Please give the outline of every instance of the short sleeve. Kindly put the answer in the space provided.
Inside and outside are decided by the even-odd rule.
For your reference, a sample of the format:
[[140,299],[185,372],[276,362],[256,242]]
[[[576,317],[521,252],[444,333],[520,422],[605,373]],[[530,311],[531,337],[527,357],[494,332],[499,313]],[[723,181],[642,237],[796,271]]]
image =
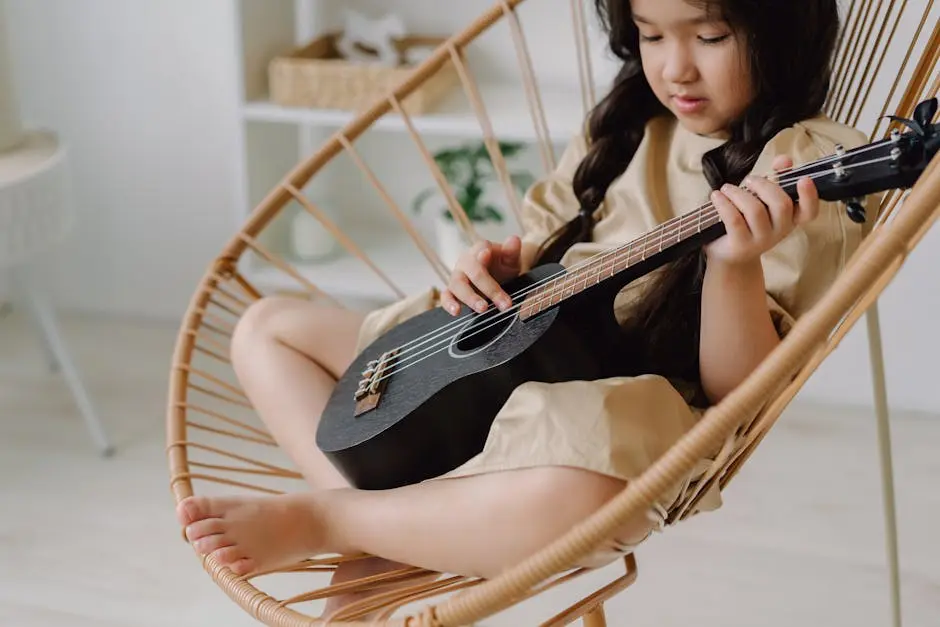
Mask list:
[[555,168],[550,174],[540,179],[528,189],[521,204],[522,242],[539,246],[559,228],[577,216],[579,204],[573,190],[573,177],[587,150],[586,139],[578,134],[569,142]]
[[[819,301],[846,265],[871,227],[875,217],[875,198],[866,198],[868,219],[865,224],[857,224],[849,218],[843,202],[820,201],[819,215],[811,223],[797,227],[791,234],[762,257],[769,308],[775,325],[781,338],[787,334],[797,319]],[[833,154],[838,143],[849,149],[865,144],[867,139],[861,132],[823,117],[818,117],[795,125],[779,133],[766,146],[752,171],[758,175],[766,175],[772,172],[772,163],[775,157],[782,154],[790,155],[795,166]]]

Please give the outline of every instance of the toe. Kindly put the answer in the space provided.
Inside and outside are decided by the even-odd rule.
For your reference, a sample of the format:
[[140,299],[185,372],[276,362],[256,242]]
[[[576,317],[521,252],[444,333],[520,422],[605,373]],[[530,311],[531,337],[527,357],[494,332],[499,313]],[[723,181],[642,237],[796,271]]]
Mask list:
[[198,521],[186,526],[185,531],[186,537],[190,542],[194,542],[206,536],[223,533],[224,527],[222,520],[218,518],[209,518]]
[[188,497],[180,502],[177,506],[177,515],[181,525],[187,526],[204,519],[212,516],[209,499],[201,497]]
[[233,541],[224,534],[214,534],[202,537],[192,543],[193,547],[199,555],[205,555],[231,547],[234,545]]
[[223,546],[209,553],[212,558],[220,564],[224,566],[229,567],[238,562],[247,559],[240,547],[236,546]]
[[244,576],[254,572],[255,568],[254,560],[247,558],[242,558],[235,561],[228,566],[233,573],[239,576]]

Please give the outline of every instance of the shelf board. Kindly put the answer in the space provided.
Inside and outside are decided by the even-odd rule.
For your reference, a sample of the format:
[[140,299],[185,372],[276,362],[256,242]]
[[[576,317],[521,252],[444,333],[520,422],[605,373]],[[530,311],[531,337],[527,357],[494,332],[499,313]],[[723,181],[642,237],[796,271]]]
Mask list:
[[[538,138],[522,84],[481,84],[480,91],[496,136],[508,141],[533,141]],[[482,137],[481,125],[462,88],[458,87],[454,92],[439,104],[434,112],[411,117],[413,124],[420,133],[476,138]],[[578,130],[584,117],[579,86],[543,88],[540,95],[550,138],[555,145],[565,145]],[[318,126],[341,127],[356,117],[354,112],[339,110],[286,107],[263,100],[246,102],[243,106],[243,115],[246,120],[262,122],[292,123]],[[390,111],[377,121],[373,129],[400,132],[408,130],[401,116]]]
[[[352,229],[346,232],[388,279],[407,295],[423,291],[432,286],[441,286],[440,279],[412,239],[397,225],[384,229],[379,227]],[[399,298],[395,291],[363,261],[337,243],[337,249],[329,258],[307,262],[285,259],[298,273],[325,292],[340,299],[348,298],[391,303]],[[244,269],[246,278],[262,291],[291,290],[303,290],[304,286],[293,277],[276,266],[266,264]]]

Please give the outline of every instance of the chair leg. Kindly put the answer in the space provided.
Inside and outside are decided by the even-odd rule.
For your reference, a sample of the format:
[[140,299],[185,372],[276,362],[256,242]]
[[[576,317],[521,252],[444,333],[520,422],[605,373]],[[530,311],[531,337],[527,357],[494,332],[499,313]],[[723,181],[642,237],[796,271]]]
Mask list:
[[31,278],[27,269],[16,269],[13,274],[18,289],[23,294],[32,322],[37,328],[45,349],[54,368],[60,370],[72,394],[94,442],[105,457],[114,453],[114,447],[109,441],[99,417],[90,399],[83,382],[68,350],[61,336],[54,312],[43,292]]
[[606,627],[607,623],[603,603],[596,608],[583,616],[582,622],[584,627]]
[[866,317],[872,374],[874,399],[879,441],[884,514],[885,520],[885,536],[889,573],[893,627],[901,627],[901,609],[898,543],[889,415],[878,309],[876,301],[866,312]]

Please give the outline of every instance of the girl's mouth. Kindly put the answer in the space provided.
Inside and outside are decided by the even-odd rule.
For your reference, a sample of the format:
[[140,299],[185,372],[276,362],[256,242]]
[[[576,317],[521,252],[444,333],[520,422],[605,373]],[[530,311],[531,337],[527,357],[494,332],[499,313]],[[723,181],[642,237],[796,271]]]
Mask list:
[[703,98],[698,98],[687,96],[681,96],[673,95],[672,99],[676,107],[680,112],[688,114],[695,113],[701,110],[706,105],[707,100]]

